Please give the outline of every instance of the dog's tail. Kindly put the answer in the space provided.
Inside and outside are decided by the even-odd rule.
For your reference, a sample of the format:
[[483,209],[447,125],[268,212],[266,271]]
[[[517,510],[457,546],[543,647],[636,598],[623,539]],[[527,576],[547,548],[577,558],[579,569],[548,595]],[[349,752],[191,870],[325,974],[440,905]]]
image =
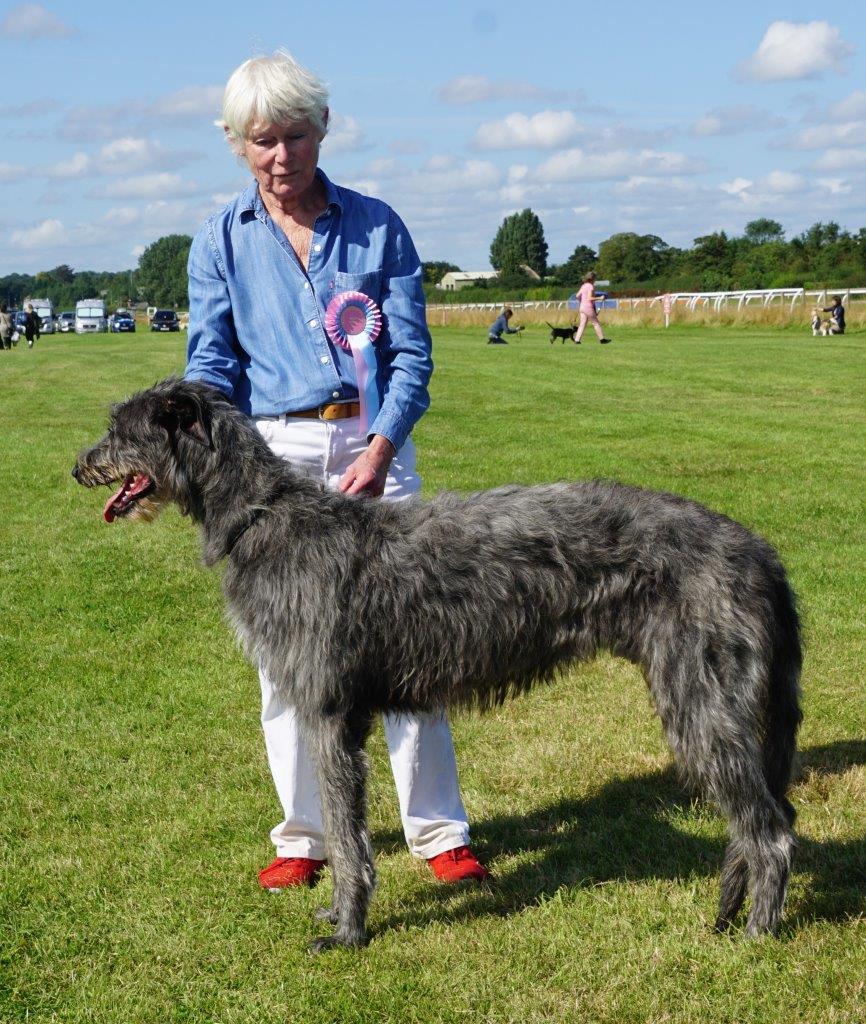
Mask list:
[[768,686],[768,693],[764,745],[764,768],[768,787],[772,795],[779,803],[792,824],[797,813],[786,796],[791,777],[796,747],[796,734],[802,718],[799,683],[802,666],[802,654],[800,626],[795,597],[784,575],[780,574],[774,581],[772,600],[775,621]]

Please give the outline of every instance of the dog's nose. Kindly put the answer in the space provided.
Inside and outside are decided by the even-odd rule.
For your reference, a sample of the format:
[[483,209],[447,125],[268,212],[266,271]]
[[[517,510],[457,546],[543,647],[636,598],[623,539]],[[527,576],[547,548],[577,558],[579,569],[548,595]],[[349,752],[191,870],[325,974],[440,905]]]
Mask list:
[[79,481],[80,471],[78,465],[76,464],[71,471],[71,474],[76,481]]

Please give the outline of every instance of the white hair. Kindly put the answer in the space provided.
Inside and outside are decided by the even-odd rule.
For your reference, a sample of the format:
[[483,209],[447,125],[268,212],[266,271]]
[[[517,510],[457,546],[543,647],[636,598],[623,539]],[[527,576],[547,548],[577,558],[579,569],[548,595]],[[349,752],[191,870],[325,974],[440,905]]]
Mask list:
[[301,65],[286,51],[281,49],[271,55],[252,58],[241,64],[231,75],[224,90],[222,120],[216,122],[217,126],[224,128],[229,144],[235,153],[241,155],[248,133],[255,127],[270,124],[285,124],[292,121],[308,120],[322,139],[327,132],[328,90],[323,81]]

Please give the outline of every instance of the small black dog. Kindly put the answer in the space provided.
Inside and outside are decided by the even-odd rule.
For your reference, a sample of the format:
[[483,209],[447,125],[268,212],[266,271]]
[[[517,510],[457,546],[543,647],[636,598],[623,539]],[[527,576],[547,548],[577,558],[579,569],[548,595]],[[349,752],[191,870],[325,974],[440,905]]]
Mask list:
[[550,340],[551,345],[557,339],[561,339],[563,345],[566,340],[572,340],[576,329],[576,325],[569,327],[556,327],[548,322],[546,322],[551,329]]

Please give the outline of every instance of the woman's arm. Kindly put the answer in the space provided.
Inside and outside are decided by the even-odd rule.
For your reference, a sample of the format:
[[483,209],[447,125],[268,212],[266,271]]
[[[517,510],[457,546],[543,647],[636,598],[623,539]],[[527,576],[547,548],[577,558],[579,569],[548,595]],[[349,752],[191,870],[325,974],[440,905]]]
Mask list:
[[227,280],[212,235],[212,229],[209,222],[197,234],[191,247],[188,263],[189,285],[189,321],[186,377],[214,385],[232,398],[240,373],[237,349],[237,341]]

